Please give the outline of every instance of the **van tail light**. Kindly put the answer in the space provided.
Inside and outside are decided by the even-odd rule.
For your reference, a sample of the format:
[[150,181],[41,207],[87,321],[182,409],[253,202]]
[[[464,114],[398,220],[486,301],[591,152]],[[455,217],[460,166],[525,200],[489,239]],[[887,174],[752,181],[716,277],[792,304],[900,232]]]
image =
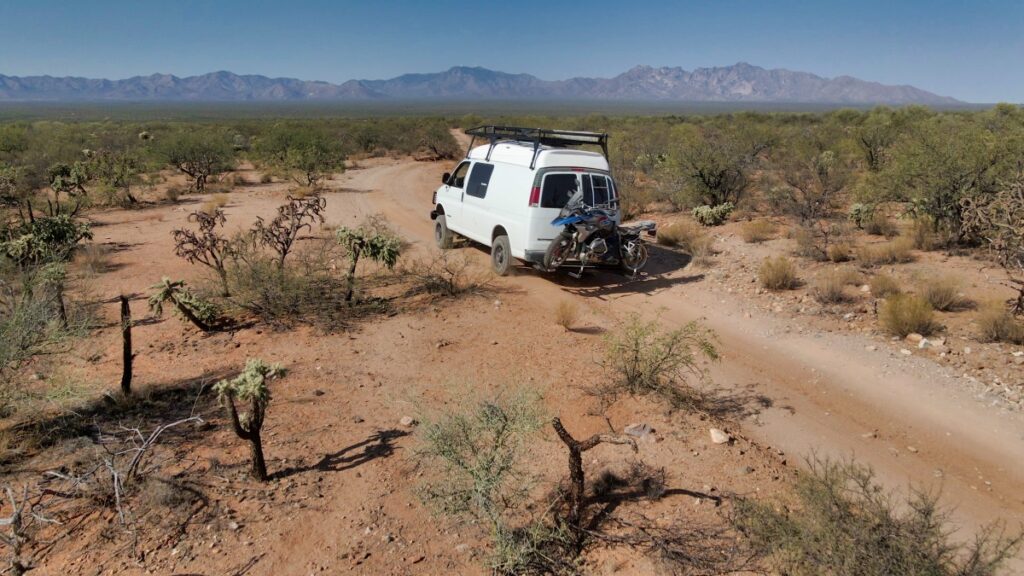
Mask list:
[[539,206],[540,200],[540,187],[535,186],[531,190],[529,201],[529,207],[535,207]]
[[437,192],[435,189],[432,194],[432,204],[436,205],[437,203]]

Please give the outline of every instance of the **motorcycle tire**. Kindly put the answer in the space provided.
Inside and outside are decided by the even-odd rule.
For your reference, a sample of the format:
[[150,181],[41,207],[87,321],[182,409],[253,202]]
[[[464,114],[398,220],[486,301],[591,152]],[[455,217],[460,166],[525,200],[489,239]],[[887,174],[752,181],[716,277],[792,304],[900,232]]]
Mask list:
[[553,240],[546,250],[543,261],[544,268],[549,271],[553,271],[562,265],[569,257],[569,250],[571,243],[571,237],[563,232]]

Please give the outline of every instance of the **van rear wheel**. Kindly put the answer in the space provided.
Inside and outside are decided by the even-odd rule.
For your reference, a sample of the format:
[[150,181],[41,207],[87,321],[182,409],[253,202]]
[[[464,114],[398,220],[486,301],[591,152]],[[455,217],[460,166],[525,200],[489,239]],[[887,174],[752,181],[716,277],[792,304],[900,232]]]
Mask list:
[[446,219],[444,215],[438,215],[435,220],[435,227],[434,234],[436,243],[439,248],[446,250],[452,248],[454,239],[454,234],[446,225]]
[[500,276],[506,276],[510,272],[512,265],[512,256],[510,250],[510,243],[507,235],[501,235],[494,238],[491,248],[491,258],[492,266],[496,274]]

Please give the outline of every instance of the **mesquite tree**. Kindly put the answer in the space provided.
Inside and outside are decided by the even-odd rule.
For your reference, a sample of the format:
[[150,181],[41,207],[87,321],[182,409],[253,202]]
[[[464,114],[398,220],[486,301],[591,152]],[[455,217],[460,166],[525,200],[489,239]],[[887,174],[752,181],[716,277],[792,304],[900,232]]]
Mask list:
[[198,225],[198,230],[178,229],[173,231],[176,255],[185,259],[190,263],[200,263],[212,269],[216,272],[221,283],[221,295],[225,297],[230,296],[226,265],[226,260],[231,256],[231,243],[229,239],[218,233],[217,228],[224,226],[226,220],[223,210],[219,208],[215,208],[212,213],[200,210],[189,215],[188,220]]
[[302,197],[287,196],[287,203],[279,207],[277,216],[267,224],[262,217],[258,217],[253,229],[254,236],[262,244],[272,249],[278,255],[277,262],[279,268],[284,268],[285,260],[303,228],[311,230],[313,222],[324,222],[323,212],[326,207],[326,200],[317,193]]
[[[222,380],[213,387],[228,409],[234,431],[242,439],[250,441],[251,459],[251,475],[258,480],[265,482],[268,478],[262,447],[261,431],[267,407],[272,396],[267,385],[267,380],[283,377],[287,371],[278,364],[267,365],[262,359],[249,359],[243,372],[232,380]],[[249,406],[249,410],[240,415],[235,403],[236,400]]]
[[165,161],[192,179],[192,188],[198,192],[205,191],[206,182],[210,176],[222,172],[230,167],[233,161],[234,152],[226,138],[216,135],[187,132],[178,132],[169,135],[161,142],[160,150]]
[[1018,292],[1011,307],[1013,314],[1024,314],[1024,174],[1013,181],[1002,186],[1000,190],[992,194],[974,196],[962,202],[965,230],[979,238],[1006,272],[1008,276],[1008,285]]
[[203,332],[210,332],[217,315],[216,310],[213,305],[195,296],[186,286],[184,281],[172,281],[164,277],[161,282],[151,287],[156,291],[149,298],[148,303],[152,314],[157,317],[162,315],[164,302],[170,302],[180,314]]
[[354,294],[356,269],[359,261],[363,256],[384,264],[389,270],[394,267],[400,255],[402,243],[400,239],[379,221],[373,219],[358,228],[352,229],[342,227],[337,230],[337,239],[347,250],[350,262],[347,280],[346,302],[351,302]]

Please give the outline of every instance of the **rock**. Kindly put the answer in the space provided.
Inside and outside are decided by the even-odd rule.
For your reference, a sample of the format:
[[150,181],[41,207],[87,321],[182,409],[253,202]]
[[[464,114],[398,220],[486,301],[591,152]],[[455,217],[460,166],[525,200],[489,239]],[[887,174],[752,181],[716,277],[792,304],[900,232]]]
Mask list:
[[860,287],[860,291],[863,293],[867,293],[870,292],[870,286],[866,284],[865,284]]
[[922,338],[918,343],[917,347],[920,349],[928,349],[933,347],[933,343],[926,338]]
[[912,344],[917,344],[921,342],[925,338],[921,334],[915,333],[911,333],[906,335],[905,340]]
[[909,356],[913,354],[912,353],[910,350],[906,349],[901,349],[900,352],[903,355]]
[[317,389],[315,390],[314,391],[314,395],[320,397],[318,396],[322,396],[326,393],[323,390]]
[[739,473],[744,475],[753,473],[755,471],[753,467],[747,466],[743,466],[738,469]]
[[866,351],[873,352],[877,350],[877,347],[874,345],[869,345],[865,347],[865,349]]
[[236,531],[240,529],[240,525],[236,522],[232,521],[228,523],[228,528],[233,531]]
[[972,353],[972,349],[970,347],[966,347],[963,349],[963,353],[966,354],[970,354]]
[[353,416],[353,422],[358,424],[364,422],[364,420],[363,418],[359,416],[355,416],[354,418]]
[[403,416],[399,422],[401,426],[408,427],[412,427],[418,424],[417,420],[410,416]]
[[862,438],[867,439],[872,439],[877,438],[877,434],[876,430],[871,432],[865,433],[861,435]]
[[918,451],[918,449],[916,447],[912,446],[907,446],[907,450],[912,453],[917,453]]
[[1024,357],[1024,351],[1015,351],[1011,353],[1012,356],[1017,357]]
[[654,429],[648,423],[633,423],[626,426],[623,430],[625,434],[636,437],[644,437],[654,432]]
[[468,552],[470,548],[468,544],[459,544],[454,547],[455,552],[462,554]]
[[843,315],[843,319],[847,321],[851,321],[855,318],[855,314],[851,312]]
[[723,444],[728,443],[732,440],[732,436],[726,432],[718,428],[711,428],[709,432],[712,442],[716,444]]

